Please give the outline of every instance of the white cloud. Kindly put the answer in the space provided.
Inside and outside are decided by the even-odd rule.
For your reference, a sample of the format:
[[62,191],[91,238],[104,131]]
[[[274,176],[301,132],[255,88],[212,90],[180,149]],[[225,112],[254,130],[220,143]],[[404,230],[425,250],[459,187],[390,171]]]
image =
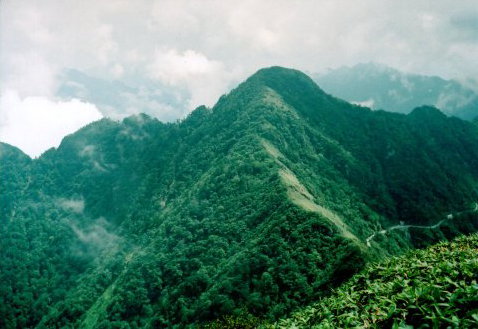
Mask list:
[[189,79],[210,74],[222,70],[222,63],[213,60],[209,60],[205,55],[193,50],[187,50],[181,53],[174,49],[167,50],[158,50],[155,54],[152,66],[151,76],[164,82],[174,85],[179,83],[188,81]]
[[375,100],[371,98],[364,101],[351,101],[351,103],[357,105],[370,108],[374,108]]
[[13,56],[1,63],[6,66],[8,65],[10,70],[4,73],[5,80],[2,87],[15,90],[23,97],[30,96],[53,96],[56,85],[56,73],[57,69],[55,64],[50,63],[43,57],[35,53],[24,53],[19,56]]
[[[92,50],[96,50],[96,57],[102,65],[107,66],[108,67],[118,50],[118,45],[113,39],[113,28],[111,25],[103,24],[97,28],[95,35],[97,39],[95,43],[99,46]],[[117,66],[118,64],[114,65]]]
[[78,214],[83,212],[85,205],[85,203],[83,199],[74,199],[58,198],[56,201],[57,205],[61,208],[68,211],[71,211]]
[[189,104],[190,110],[198,106],[203,104],[211,106],[216,102],[219,96],[227,91],[227,82],[230,78],[230,75],[226,74],[224,66],[221,62],[209,59],[203,54],[194,50],[187,50],[180,52],[175,49],[169,49],[165,50],[157,50],[155,54],[154,60],[150,68],[150,72],[151,78],[156,79],[164,83],[180,88],[184,88],[191,93]]
[[[103,250],[107,249],[111,252],[116,251],[122,246],[122,238],[112,232],[112,226],[105,218],[101,217],[84,227],[80,227],[72,221],[67,222],[81,244],[82,246],[75,243],[72,246],[72,251],[77,254],[84,256],[97,256],[97,254]],[[85,247],[87,247],[85,251]]]
[[58,146],[65,135],[72,133],[85,125],[102,117],[95,105],[82,102],[78,100],[74,99],[70,101],[53,101],[45,97],[31,97],[21,98],[17,92],[13,90],[2,91],[0,102],[0,140],[18,147],[31,156],[36,157],[49,148]]
[[[190,109],[202,103],[211,105],[220,94],[261,67],[279,65],[315,72],[331,67],[376,61],[410,72],[462,79],[478,76],[476,18],[476,0],[463,0],[458,3],[442,0],[408,0],[398,1],[366,0],[358,2],[343,0],[315,0],[293,1],[288,0],[240,1],[207,0],[201,1],[175,0],[111,0],[105,1],[85,0],[81,1],[35,0],[25,1],[3,0],[0,15],[0,31],[9,31],[0,35],[1,86],[19,91],[21,98],[32,96],[52,96],[55,92],[57,72],[65,67],[74,68],[99,78],[138,81],[146,75],[165,82],[189,96]],[[184,114],[180,108],[177,117]]]

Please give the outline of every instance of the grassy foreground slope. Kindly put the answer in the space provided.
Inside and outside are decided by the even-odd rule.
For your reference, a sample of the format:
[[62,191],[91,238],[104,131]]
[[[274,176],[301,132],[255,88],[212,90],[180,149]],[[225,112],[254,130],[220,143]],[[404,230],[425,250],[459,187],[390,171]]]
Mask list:
[[440,243],[423,250],[414,250],[400,257],[394,257],[382,263],[373,264],[343,285],[330,296],[293,314],[290,318],[280,321],[271,327],[278,328],[429,328],[478,328],[478,234],[473,235],[461,237],[452,242]]

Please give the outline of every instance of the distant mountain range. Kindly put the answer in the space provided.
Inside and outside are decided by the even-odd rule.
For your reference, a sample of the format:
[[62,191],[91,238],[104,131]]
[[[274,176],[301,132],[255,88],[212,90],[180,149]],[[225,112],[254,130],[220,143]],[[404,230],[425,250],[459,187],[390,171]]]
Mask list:
[[471,120],[478,117],[478,93],[453,80],[445,80],[439,77],[408,74],[380,64],[369,63],[367,64],[360,64],[350,67],[343,67],[320,74],[316,74],[313,78],[325,91],[350,102],[377,109],[402,113],[409,113],[413,108],[425,105],[430,105],[436,107],[449,116],[455,116],[467,120]]
[[127,116],[142,113],[147,113],[163,121],[173,121],[186,114],[188,110],[187,107],[188,91],[178,88],[174,88],[164,85],[159,82],[146,79],[144,80],[123,81],[119,80],[107,80],[92,76],[78,70],[72,69],[67,69],[62,72],[60,79],[60,83],[56,92],[56,96],[68,100],[74,98],[91,103],[96,105],[102,114],[106,117],[114,119],[121,119]]
[[127,117],[123,121],[99,120],[64,138],[60,146],[33,160],[12,146],[0,143],[0,328],[138,328],[193,327],[228,314],[236,315],[246,312],[270,319],[276,319],[322,296],[360,270],[370,261],[478,230],[478,218],[474,212],[478,194],[478,128],[473,123],[446,116],[434,107],[426,106],[415,108],[407,115],[373,110],[349,103],[326,93],[307,76],[296,70],[274,67],[260,70],[228,94],[221,97],[213,108],[199,107],[181,122],[163,123],[144,114]]

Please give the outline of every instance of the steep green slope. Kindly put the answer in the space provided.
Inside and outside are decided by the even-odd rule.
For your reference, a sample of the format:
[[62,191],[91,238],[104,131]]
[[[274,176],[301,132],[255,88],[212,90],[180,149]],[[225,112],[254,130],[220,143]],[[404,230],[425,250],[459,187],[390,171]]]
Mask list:
[[212,110],[201,106],[180,123],[163,124],[144,115],[128,118],[121,122],[100,120],[65,138],[59,147],[28,163],[23,170],[30,183],[21,200],[15,222],[6,218],[0,230],[1,249],[0,268],[8,277],[0,282],[4,304],[0,311],[0,324],[8,328],[122,328],[184,326],[211,320],[225,314],[235,314],[243,310],[273,319],[318,298],[362,268],[369,259],[397,253],[463,232],[474,231],[478,226],[475,216],[447,220],[446,224],[424,232],[416,228],[395,230],[368,240],[372,234],[403,222],[409,225],[432,225],[449,214],[471,209],[477,199],[476,183],[478,179],[478,132],[472,124],[443,116],[430,108],[418,109],[408,116],[367,110],[327,95],[306,76],[298,71],[275,67],[261,70],[219,101]]
[[370,265],[362,272],[356,275],[331,295],[293,314],[290,318],[282,320],[270,327],[279,328],[436,328],[476,328],[478,324],[478,262],[476,258],[478,251],[478,235],[474,234],[467,237],[461,237],[452,242],[438,244],[423,250],[413,251],[399,257],[392,258],[384,262]]
[[[335,232],[335,226],[315,215],[295,207],[286,197],[286,191],[278,175],[279,166],[265,150],[257,134],[258,126],[249,126],[241,116],[259,116],[250,120],[259,123],[265,110],[259,111],[255,106],[262,106],[260,93],[250,92],[254,97],[242,108],[227,108],[228,104],[223,104],[213,113],[204,108],[184,122],[179,133],[183,141],[176,150],[173,162],[156,176],[155,209],[151,218],[146,218],[139,210],[122,225],[126,229],[137,230],[137,226],[150,222],[152,228],[147,232],[153,242],[141,242],[142,250],[134,255],[128,271],[115,279],[116,293],[120,294],[131,275],[150,263],[155,264],[145,276],[160,277],[162,282],[146,303],[152,304],[155,315],[152,319],[155,325],[213,318],[225,312],[231,312],[245,303],[256,313],[273,312],[279,315],[295,306],[304,298],[310,299],[332,277],[339,277],[337,270],[343,257],[357,258],[351,269],[362,264],[359,249]],[[127,314],[133,306],[112,299],[110,308],[118,307],[120,320],[140,321],[141,314]],[[322,257],[325,266],[321,269],[314,265],[318,255],[307,255],[301,248],[306,247]],[[110,311],[106,318],[97,321],[116,321]],[[235,97],[244,99],[248,94],[240,90]],[[169,191],[159,187],[163,181],[165,186],[175,185]],[[69,313],[72,308],[67,302],[63,312]],[[62,317],[70,319],[75,315],[62,313]],[[271,283],[266,286],[260,282],[268,278]],[[78,325],[84,325],[92,319],[88,317]],[[57,316],[48,323],[59,323]],[[96,306],[90,303],[85,309]],[[78,304],[73,297],[72,304]],[[193,126],[200,123],[199,129]],[[139,222],[137,216],[143,216]]]
[[0,191],[3,191],[0,195],[0,221],[4,221],[8,218],[14,218],[18,201],[28,186],[28,182],[26,173],[28,165],[31,160],[28,156],[18,149],[5,143],[0,143],[0,171],[1,175],[0,186]]

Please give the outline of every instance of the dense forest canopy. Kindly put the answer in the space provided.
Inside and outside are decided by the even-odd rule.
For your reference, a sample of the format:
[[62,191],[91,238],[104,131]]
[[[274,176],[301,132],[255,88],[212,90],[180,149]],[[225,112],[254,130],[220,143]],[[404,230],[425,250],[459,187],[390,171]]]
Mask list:
[[475,124],[446,116],[433,107],[418,107],[408,115],[378,111],[350,104],[325,93],[307,76],[296,70],[274,67],[261,70],[219,100],[213,108],[199,107],[181,122],[165,124],[146,115],[128,117],[120,122],[104,119],[89,125],[64,139],[58,149],[51,149],[34,161],[10,145],[0,144],[0,253],[0,328],[137,328],[182,327],[210,321],[223,315],[247,312],[272,321],[324,295],[365,266],[366,262],[477,230],[478,221],[473,211],[478,200],[478,130]]

